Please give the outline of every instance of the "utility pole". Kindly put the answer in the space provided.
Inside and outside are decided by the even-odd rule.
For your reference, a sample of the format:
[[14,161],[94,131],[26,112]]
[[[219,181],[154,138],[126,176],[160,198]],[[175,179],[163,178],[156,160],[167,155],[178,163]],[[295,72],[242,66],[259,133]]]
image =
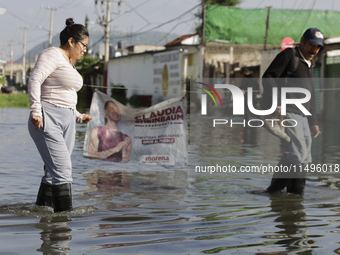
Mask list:
[[271,6],[266,6],[266,7],[268,10],[267,14],[266,29],[265,37],[264,50],[266,50],[267,44],[268,33],[269,25],[270,9],[273,7]]
[[107,11],[106,15],[105,34],[105,48],[104,67],[104,86],[103,91],[105,94],[107,93],[108,79],[107,77],[109,56],[109,50],[110,24],[110,18],[111,20],[110,13],[110,1],[107,1]]
[[[104,19],[104,17],[100,19],[100,24],[105,27],[105,48],[104,67],[104,72],[103,89],[103,93],[107,93],[108,82],[107,79],[108,81],[107,75],[108,77],[108,71],[109,53],[110,53],[109,49],[110,29],[110,23],[111,19],[110,14],[110,3],[113,2],[117,2],[119,7],[122,1],[121,0],[101,0],[101,4],[102,4],[106,1],[107,3],[106,17]],[[95,4],[97,4],[99,0],[95,0]]]
[[11,40],[10,53],[10,64],[11,62],[10,67],[10,80],[14,79],[13,78],[13,40]]
[[51,10],[50,23],[49,38],[49,47],[53,46],[52,45],[52,38],[53,22],[53,14],[56,9],[57,11],[57,8],[47,7],[41,6],[42,10],[43,9]]
[[202,22],[201,27],[199,33],[200,40],[199,51],[199,72],[198,77],[199,79],[203,79],[204,68],[205,42],[205,25],[206,7],[206,0],[201,0],[201,5],[202,11],[201,16],[202,14]]
[[206,5],[205,0],[202,0],[202,18],[201,33],[201,45],[204,46],[205,46],[205,23],[206,9]]
[[[89,19],[87,15],[86,14],[85,21],[85,27],[88,32]],[[89,50],[86,50],[85,54],[84,52],[84,56],[88,56],[89,54]]]
[[31,51],[29,51],[29,55],[28,68],[29,70],[31,67]]
[[28,27],[23,27],[24,31],[23,49],[23,64],[22,75],[23,85],[26,85],[26,65],[25,67],[26,59],[26,31]]

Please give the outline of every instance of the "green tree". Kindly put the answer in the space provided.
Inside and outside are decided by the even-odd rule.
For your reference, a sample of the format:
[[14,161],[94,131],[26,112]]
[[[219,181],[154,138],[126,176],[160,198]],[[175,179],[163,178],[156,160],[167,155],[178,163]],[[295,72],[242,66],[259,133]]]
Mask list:
[[83,77],[84,81],[91,77],[96,78],[97,75],[102,73],[103,72],[102,67],[102,65],[99,58],[93,58],[87,55],[80,59],[76,62],[76,68],[78,71]]
[[[85,21],[85,27],[87,31],[88,29],[89,19],[87,15],[86,14]],[[87,56],[88,56],[88,51],[87,49],[84,55]]]
[[227,6],[235,6],[241,3],[243,1],[239,0],[205,0],[205,3],[208,4],[214,5]]
[[101,62],[100,64],[100,59],[98,58],[93,58],[88,55],[84,55],[81,59],[76,62],[76,68],[83,78],[85,86],[83,86],[81,90],[78,93],[79,97],[81,98],[85,98],[84,103],[85,101],[85,107],[87,107],[90,105],[94,88],[93,88],[87,85],[94,85],[92,84],[91,84],[91,80],[95,80],[98,75],[103,73],[103,67]]
[[[241,3],[243,1],[241,0],[199,0],[202,2],[202,6],[203,8],[203,3],[206,5],[226,6],[232,7],[237,5]],[[200,21],[196,23],[196,27],[195,29],[198,34],[201,35],[202,31],[202,25],[203,11],[200,11],[200,13],[194,15],[200,19]]]

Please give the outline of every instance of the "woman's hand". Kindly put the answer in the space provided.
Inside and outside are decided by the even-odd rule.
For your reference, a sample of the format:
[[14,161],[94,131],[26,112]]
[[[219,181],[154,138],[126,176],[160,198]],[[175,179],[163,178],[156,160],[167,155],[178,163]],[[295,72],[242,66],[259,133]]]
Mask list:
[[91,117],[90,115],[86,114],[84,114],[82,118],[82,122],[85,123],[86,123],[90,122],[92,118]]
[[114,148],[112,148],[117,150],[114,152],[119,152],[120,151],[127,145],[125,140],[120,142],[119,142],[117,146]]
[[128,162],[130,161],[131,153],[132,144],[132,140],[130,136],[126,136],[128,137],[125,137],[124,142],[127,144],[123,147],[122,154],[122,161],[124,162]]
[[132,142],[132,140],[130,136],[128,136],[123,140],[126,142],[126,146],[130,145]]
[[43,127],[43,118],[38,116],[31,116],[31,120],[32,124],[36,127],[36,131],[37,130]]

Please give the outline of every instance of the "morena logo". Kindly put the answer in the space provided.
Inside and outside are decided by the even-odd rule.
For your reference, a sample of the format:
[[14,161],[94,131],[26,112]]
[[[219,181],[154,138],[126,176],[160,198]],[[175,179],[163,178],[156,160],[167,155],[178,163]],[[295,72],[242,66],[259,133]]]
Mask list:
[[[281,87],[281,115],[286,115],[287,104],[293,104],[300,109],[303,114],[310,117],[311,113],[302,105],[311,99],[311,94],[309,90],[303,88],[293,87]],[[227,89],[231,92],[233,100],[233,115],[244,115],[244,95],[242,90],[238,87],[234,85],[228,84],[215,84],[214,88],[222,88]],[[274,87],[272,91],[272,105],[270,109],[264,110],[259,110],[254,108],[253,101],[253,95],[252,97],[253,90],[250,86],[247,89],[247,98],[248,108],[250,112],[256,115],[263,116],[272,114],[276,110],[278,103],[278,88]],[[206,94],[201,94],[201,114],[206,116],[207,112],[207,98]],[[303,98],[294,98],[296,99],[287,98],[287,93],[301,93],[306,96]],[[204,83],[196,82],[208,87],[215,93],[219,100],[222,107],[222,102],[219,95],[213,87]],[[215,100],[213,96],[210,92],[205,89],[197,87],[210,95],[214,101],[215,105],[217,105]]]

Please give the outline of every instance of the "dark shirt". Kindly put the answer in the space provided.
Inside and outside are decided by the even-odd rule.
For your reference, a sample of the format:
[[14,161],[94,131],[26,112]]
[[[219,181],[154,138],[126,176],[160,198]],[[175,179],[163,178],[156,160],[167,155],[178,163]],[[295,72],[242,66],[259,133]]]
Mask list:
[[[262,78],[262,82],[264,90],[261,105],[263,109],[269,109],[272,105],[272,87],[278,87],[278,106],[281,106],[281,87],[297,87],[304,88],[310,91],[311,95],[311,99],[302,105],[313,115],[307,116],[310,125],[316,125],[317,121],[315,97],[313,73],[313,65],[309,67],[300,54],[298,49],[287,48],[278,54],[265,72]],[[294,104],[287,104],[287,112],[289,112],[304,115],[298,107]],[[294,55],[299,58],[299,63],[295,71],[291,73],[288,72],[293,61]],[[287,98],[292,99],[304,98],[306,94],[300,93],[287,93]]]
[[[247,74],[249,75],[245,75],[241,82],[240,89],[247,91],[247,88],[250,87],[253,89],[254,94],[258,93],[259,87],[258,83],[257,82],[256,78],[254,78],[252,74]],[[257,92],[254,92],[255,91]]]

